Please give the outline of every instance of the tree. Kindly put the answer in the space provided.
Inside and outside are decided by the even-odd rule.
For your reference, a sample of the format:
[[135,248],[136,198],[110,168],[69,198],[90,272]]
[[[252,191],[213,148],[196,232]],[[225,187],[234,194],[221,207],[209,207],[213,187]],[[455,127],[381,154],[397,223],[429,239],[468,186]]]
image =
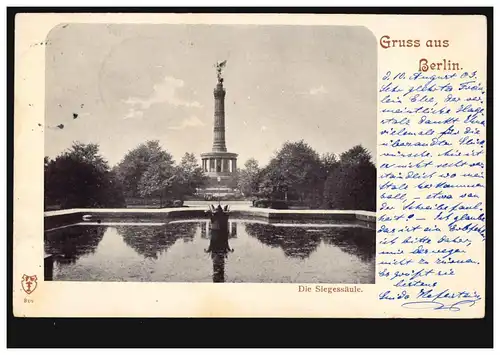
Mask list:
[[243,169],[239,170],[238,174],[237,185],[240,191],[246,196],[251,196],[257,194],[259,190],[260,176],[261,170],[256,159],[250,157],[245,163]]
[[173,164],[166,161],[161,161],[155,164],[151,164],[142,176],[138,185],[138,190],[141,197],[150,197],[154,195],[159,195],[161,201],[165,192],[170,191],[175,179]]
[[371,155],[365,148],[360,145],[357,145],[345,152],[340,155],[340,163],[344,165],[356,165],[371,164]]
[[186,196],[194,194],[197,188],[199,188],[205,185],[208,179],[198,162],[196,156],[192,153],[185,153],[181,160],[180,164],[176,167],[175,172],[176,177],[175,181],[173,194],[178,198],[182,200]]
[[91,143],[89,144],[85,144],[78,142],[74,142],[68,153],[70,155],[77,160],[82,162],[89,163],[97,169],[101,171],[109,171],[110,169],[107,161],[100,155],[99,150],[99,145]]
[[339,162],[336,155],[332,153],[327,153],[322,155],[321,159],[321,163],[323,168],[323,177],[325,178],[339,166]]
[[287,197],[293,196],[303,201],[308,200],[317,194],[318,187],[322,185],[322,164],[318,153],[311,148],[308,144],[302,140],[298,142],[286,142],[264,170],[263,179],[261,185],[261,192],[272,190],[272,195]]
[[150,197],[154,195],[159,195],[160,199],[160,205],[162,205],[162,198],[165,193],[171,190],[175,177],[174,161],[171,155],[160,148],[158,141],[151,142],[147,142],[145,146],[149,149],[146,156],[146,169],[141,176],[137,185],[137,189],[141,197]]
[[288,195],[288,182],[286,181],[281,169],[280,165],[277,159],[273,158],[266,167],[261,170],[259,176],[258,180],[259,184],[259,195],[265,196],[269,198],[275,198],[279,199],[282,198],[287,199]]
[[44,168],[45,202],[46,206],[59,204],[62,208],[87,207],[124,207],[123,190],[115,175],[111,172],[107,163],[99,153],[99,146],[95,144],[83,144],[75,141],[72,147],[51,161],[48,157],[44,158]]
[[182,158],[180,164],[176,166],[171,154],[162,149],[158,140],[141,144],[133,150],[129,151],[119,164],[115,168],[117,175],[124,186],[127,197],[149,197],[156,195],[160,197],[160,205],[163,196],[183,200],[186,195],[190,195],[195,193],[196,189],[204,185],[207,179],[194,154],[190,153],[186,153]]
[[340,159],[339,166],[331,172],[329,174],[325,183],[324,194],[324,199],[328,208],[341,209],[350,209],[376,211],[376,168],[371,160],[371,156],[367,150],[361,146],[358,145],[341,154]]
[[[145,173],[152,165],[164,162],[168,165],[173,165],[172,156],[161,148],[158,140],[153,140],[141,144],[133,150],[129,151],[116,167],[114,170],[116,173],[118,178],[122,184],[127,197],[136,197],[143,196],[139,190],[139,184]],[[155,175],[154,171],[150,171],[147,175],[151,176]],[[143,180],[142,187],[146,184]]]

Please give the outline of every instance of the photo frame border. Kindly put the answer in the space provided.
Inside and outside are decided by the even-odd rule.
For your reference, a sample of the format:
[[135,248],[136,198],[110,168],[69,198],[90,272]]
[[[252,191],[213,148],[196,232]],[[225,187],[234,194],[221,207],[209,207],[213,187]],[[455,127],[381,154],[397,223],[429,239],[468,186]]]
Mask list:
[[[340,347],[366,348],[371,347],[394,347],[398,348],[419,347],[489,347],[493,346],[493,230],[493,7],[303,7],[299,8],[283,7],[242,7],[238,8],[218,7],[7,7],[7,189],[8,193],[7,210],[7,347],[13,348],[52,347],[108,347],[123,348],[150,347],[189,348],[212,347],[247,348],[278,347],[282,348],[309,347],[321,348]],[[28,318],[14,317],[12,300],[13,280],[12,270],[13,258],[13,213],[14,113],[14,46],[15,14],[30,13],[232,13],[336,14],[433,15],[441,14],[458,15],[484,15],[487,19],[487,102],[486,229],[489,236],[486,240],[486,302],[485,317],[481,319],[360,319],[340,318],[322,319],[302,318],[142,318]],[[277,332],[283,332],[286,337],[278,337]],[[254,333],[244,331],[249,327]]]

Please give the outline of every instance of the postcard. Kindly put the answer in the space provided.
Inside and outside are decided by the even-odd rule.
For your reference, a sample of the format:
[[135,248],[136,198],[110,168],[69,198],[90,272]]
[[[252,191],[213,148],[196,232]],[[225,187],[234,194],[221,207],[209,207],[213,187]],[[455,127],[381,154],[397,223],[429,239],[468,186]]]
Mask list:
[[15,17],[13,309],[16,317],[214,317],[481,318],[485,315],[486,225],[486,134],[487,20],[479,15],[292,14],[20,13]]

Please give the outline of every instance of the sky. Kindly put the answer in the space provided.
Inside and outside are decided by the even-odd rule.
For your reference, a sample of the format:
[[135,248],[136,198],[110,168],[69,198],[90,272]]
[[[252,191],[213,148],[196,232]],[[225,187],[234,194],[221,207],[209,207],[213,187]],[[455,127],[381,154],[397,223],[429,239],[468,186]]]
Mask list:
[[53,158],[70,147],[73,141],[99,144],[101,153],[111,166],[119,162],[126,153],[147,140],[157,140],[178,162],[185,152],[197,154],[211,151],[213,138],[214,103],[213,90],[217,82],[215,65],[217,61],[228,60],[223,72],[225,89],[226,146],[229,152],[238,153],[238,167],[253,156],[263,167],[285,141],[304,140],[320,154],[331,153],[339,154],[360,143],[371,152],[375,161],[377,132],[377,43],[372,33],[364,27],[344,26],[184,25],[156,24],[59,24],[47,35],[46,61],[45,155]]

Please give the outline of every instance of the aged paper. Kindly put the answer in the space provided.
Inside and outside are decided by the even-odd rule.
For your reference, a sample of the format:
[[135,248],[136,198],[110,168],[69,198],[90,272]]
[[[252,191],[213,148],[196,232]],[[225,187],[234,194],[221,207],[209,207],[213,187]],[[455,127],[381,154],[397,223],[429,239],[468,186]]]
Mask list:
[[[17,14],[15,32],[14,215],[13,302],[14,314],[21,317],[240,317],[481,318],[485,311],[486,17],[479,16],[387,15],[61,14]],[[110,200],[60,205],[51,211],[44,202],[53,197],[48,191],[58,191],[57,201],[69,201],[73,195],[90,196],[97,188],[70,179],[84,176],[54,159],[77,142],[99,144],[100,153],[111,167],[142,141],[156,140],[180,162],[184,152],[194,152],[201,170],[214,185],[196,191],[201,201],[183,201],[185,207],[170,205],[151,209],[128,202],[128,209],[106,205]],[[229,210],[229,226],[222,244],[208,216],[226,216],[225,211],[205,210],[223,196],[220,186],[234,177],[234,191],[241,190],[242,172],[249,173],[248,158],[256,158],[267,174],[255,189],[260,193],[281,194],[273,203],[226,199]],[[334,153],[332,170],[310,169],[315,183],[293,180],[286,163],[287,152],[307,146],[283,144],[302,140],[321,154],[321,164],[328,164],[328,153]],[[164,192],[180,181],[178,170],[167,176],[163,159],[137,181],[127,178],[121,183],[149,198],[156,190],[155,180]],[[376,183],[366,195],[376,197],[376,209],[344,202],[369,182],[370,170],[348,169],[368,151],[376,171]],[[47,178],[46,168],[52,165],[65,171],[55,183]],[[366,150],[348,150],[361,144]],[[354,170],[358,180],[348,178]],[[277,203],[289,205],[285,211]]]

